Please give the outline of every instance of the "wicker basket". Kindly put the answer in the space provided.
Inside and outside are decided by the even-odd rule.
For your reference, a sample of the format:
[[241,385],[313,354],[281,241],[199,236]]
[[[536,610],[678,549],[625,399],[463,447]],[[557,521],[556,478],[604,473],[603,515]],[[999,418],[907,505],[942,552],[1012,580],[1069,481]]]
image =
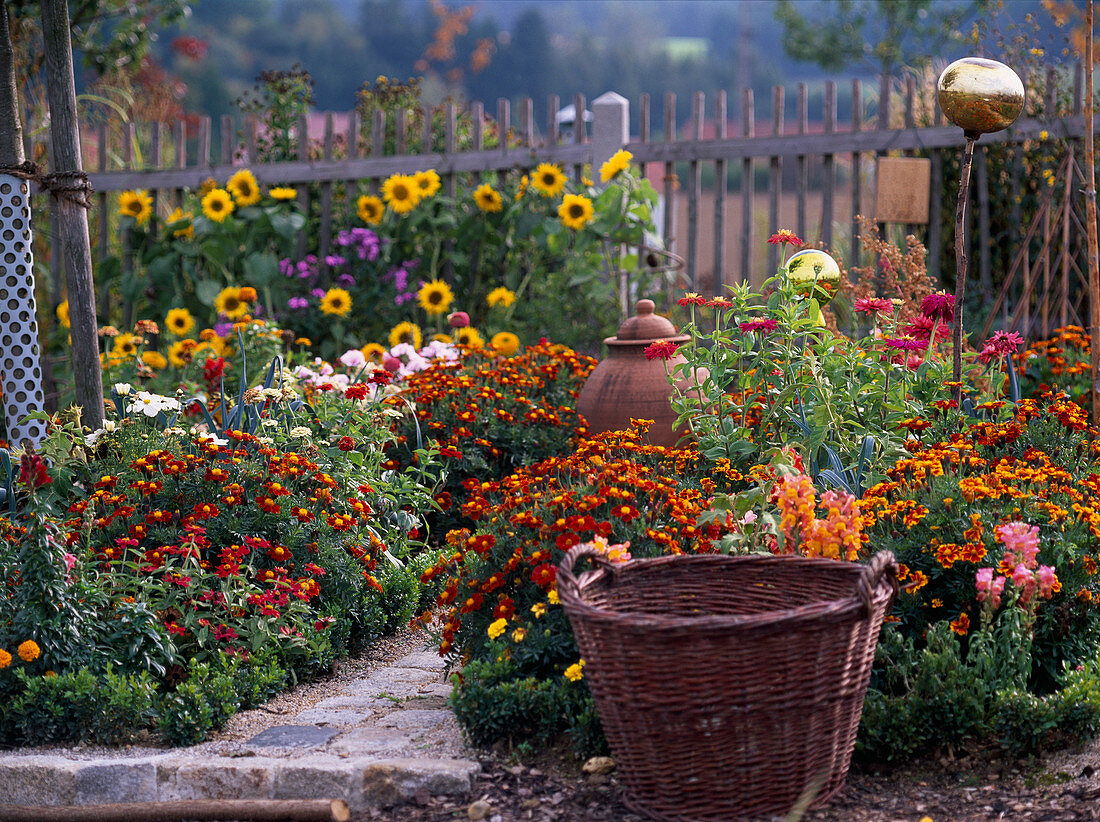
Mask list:
[[[668,556],[613,565],[591,548],[579,546],[566,553],[558,575],[559,592],[586,664],[585,672],[631,808],[654,819],[729,821],[785,813],[797,805],[822,805],[844,787],[879,630],[897,588],[895,557],[887,551],[877,554],[868,565],[789,556]],[[584,556],[592,557],[600,568],[574,577],[574,564]]]

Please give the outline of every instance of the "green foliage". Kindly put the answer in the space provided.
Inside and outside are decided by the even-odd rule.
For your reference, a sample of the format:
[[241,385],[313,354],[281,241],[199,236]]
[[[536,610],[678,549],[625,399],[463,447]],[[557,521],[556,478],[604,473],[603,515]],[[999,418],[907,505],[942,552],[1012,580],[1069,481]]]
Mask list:
[[119,744],[132,738],[134,733],[148,724],[153,717],[154,683],[146,673],[133,676],[118,674],[109,669],[97,675],[85,667],[57,675],[35,676],[20,670],[15,674],[23,689],[5,709],[7,721],[17,732],[22,743],[30,746],[62,742],[96,742],[104,744]]
[[313,80],[298,62],[287,71],[262,71],[251,93],[244,96],[237,102],[243,112],[259,115],[256,141],[256,157],[249,160],[253,163],[287,162],[298,159],[297,131],[300,117],[309,113],[312,100]]
[[165,741],[176,746],[194,745],[202,741],[210,730],[221,727],[240,707],[244,696],[238,691],[235,673],[237,663],[224,659],[207,663],[192,662],[189,677],[172,691],[161,698],[158,707],[158,731]]

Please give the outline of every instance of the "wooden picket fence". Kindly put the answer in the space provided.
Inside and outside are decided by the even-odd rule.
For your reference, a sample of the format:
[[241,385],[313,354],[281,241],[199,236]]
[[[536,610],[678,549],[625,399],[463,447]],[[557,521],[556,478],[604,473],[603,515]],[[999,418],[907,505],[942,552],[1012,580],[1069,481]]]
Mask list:
[[[304,206],[312,195],[320,198],[319,252],[327,253],[334,233],[354,219],[354,197],[334,198],[341,183],[375,189],[388,175],[435,168],[450,195],[464,178],[531,170],[540,162],[558,163],[579,180],[585,166],[596,167],[619,147],[629,149],[663,196],[660,231],[664,248],[683,259],[684,286],[711,294],[718,284],[761,279],[761,271],[775,270],[776,247],[765,248],[761,240],[784,226],[852,263],[860,259],[856,215],[875,216],[873,176],[876,158],[893,154],[929,156],[931,175],[928,225],[908,226],[929,248],[929,273],[938,277],[943,248],[944,161],[961,152],[963,137],[957,126],[945,125],[930,88],[919,89],[911,76],[901,84],[884,77],[873,102],[860,79],[850,81],[851,101],[847,122],[838,120],[837,82],[827,81],[822,88],[822,120],[809,120],[810,88],[797,84],[793,123],[786,119],[786,89],[775,86],[768,111],[761,110],[750,88],[739,93],[737,122],[731,122],[726,92],[692,94],[689,122],[677,124],[675,95],[664,94],[660,136],[653,99],[640,96],[637,135],[627,133],[629,102],[611,93],[593,101],[591,123],[581,118],[567,131],[558,126],[559,97],[549,97],[541,130],[528,97],[514,109],[508,100],[498,100],[494,120],[476,100],[462,110],[453,102],[443,106],[444,139],[433,143],[431,110],[425,109],[423,134],[408,134],[405,111],[388,124],[380,111],[369,124],[360,123],[357,113],[322,115],[320,132],[303,116],[296,132],[298,158],[290,162],[256,164],[257,120],[200,119],[190,135],[183,121],[173,125],[101,124],[86,147],[86,167],[96,192],[95,248],[100,259],[115,249],[108,218],[117,192],[142,188],[152,193],[162,213],[210,177],[222,182],[246,164],[263,185],[297,185]],[[1017,214],[1012,214],[1013,242],[1021,245],[1017,267],[1001,276],[1000,324],[1032,333],[1047,333],[1053,320],[1082,324],[1083,217],[1071,201],[1082,198],[1063,168],[1065,208],[1045,206],[1045,217],[1029,228]],[[993,282],[989,250],[990,198],[986,161],[988,146],[1007,142],[1014,152],[1013,203],[1020,200],[1023,143],[1044,137],[1053,145],[1072,146],[1088,133],[1081,109],[1081,68],[1075,72],[1072,112],[1055,118],[1056,67],[1034,81],[1043,91],[1042,118],[1026,113],[1011,129],[982,137],[975,155],[971,231],[977,230],[977,256],[971,272],[984,285]],[[458,146],[456,118],[466,113],[473,128],[467,145]],[[511,137],[486,148],[487,129],[507,123]],[[703,184],[705,176],[717,182],[740,170],[738,185]],[[59,250],[50,255],[56,284],[61,285]],[[389,133],[397,152],[386,156],[380,149]],[[891,109],[901,109],[901,126],[891,127]],[[584,95],[572,100],[575,112],[587,110]],[[863,117],[874,101],[877,115],[873,124]],[[891,89],[900,89],[899,105],[891,105]],[[1040,281],[1047,292],[1031,296]],[[758,190],[758,169],[767,182]]]

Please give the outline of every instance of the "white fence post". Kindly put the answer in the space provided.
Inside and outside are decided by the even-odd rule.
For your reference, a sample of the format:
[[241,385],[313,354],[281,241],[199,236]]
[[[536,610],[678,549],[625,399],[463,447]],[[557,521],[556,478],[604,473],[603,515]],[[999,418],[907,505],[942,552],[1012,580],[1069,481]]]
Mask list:
[[593,120],[592,149],[593,150],[592,169],[593,179],[597,177],[600,167],[616,152],[624,148],[629,140],[629,100],[614,92],[606,92],[592,102]]

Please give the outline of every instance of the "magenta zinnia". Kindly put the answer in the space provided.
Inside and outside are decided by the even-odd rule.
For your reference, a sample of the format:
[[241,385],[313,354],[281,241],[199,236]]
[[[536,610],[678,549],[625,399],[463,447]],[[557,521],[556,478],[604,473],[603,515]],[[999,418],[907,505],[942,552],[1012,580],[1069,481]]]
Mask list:
[[763,319],[739,323],[739,329],[743,332],[749,332],[764,331],[768,332],[773,331],[778,327],[778,321],[774,319]]
[[953,314],[955,298],[943,291],[938,291],[923,298],[920,309],[922,315],[931,319],[949,323],[953,321]]
[[887,339],[885,343],[886,347],[904,351],[919,351],[925,349],[927,342],[909,337],[901,337],[903,338]]
[[667,360],[675,355],[677,348],[677,344],[671,341],[664,339],[658,339],[650,345],[644,351],[645,357],[649,360],[658,359]]
[[893,311],[893,305],[890,299],[874,297],[872,298],[860,298],[855,301],[854,311],[868,315],[878,313],[887,313]]

